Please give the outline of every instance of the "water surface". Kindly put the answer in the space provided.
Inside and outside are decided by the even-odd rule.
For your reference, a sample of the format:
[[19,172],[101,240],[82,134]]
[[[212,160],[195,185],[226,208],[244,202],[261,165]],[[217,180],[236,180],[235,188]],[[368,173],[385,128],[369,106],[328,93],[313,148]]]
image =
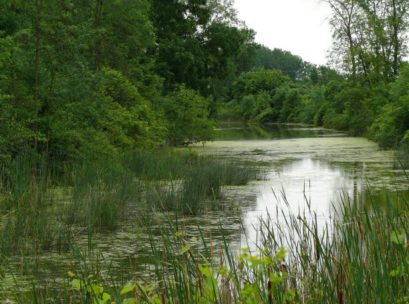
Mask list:
[[[369,184],[372,191],[387,189],[391,191],[407,190],[407,180],[402,172],[393,168],[394,160],[394,152],[380,149],[377,144],[365,138],[349,137],[342,133],[336,131],[297,125],[272,125],[265,128],[253,128],[238,125],[226,126],[218,131],[218,140],[194,148],[198,153],[217,156],[223,158],[242,160],[256,163],[265,169],[266,175],[264,180],[253,182],[245,187],[243,199],[236,192],[237,188],[227,192],[227,195],[232,195],[242,208],[244,225],[252,242],[257,241],[257,228],[261,219],[271,218],[279,222],[285,214],[303,214],[308,209],[317,216],[320,225],[324,226],[333,214],[334,209],[340,204],[341,199],[349,199],[353,201]],[[254,199],[253,203],[249,203],[249,194],[253,195]],[[245,139],[240,138],[239,133],[244,134]]]
[[[198,153],[226,159],[245,161],[261,168],[264,177],[245,186],[224,187],[223,198],[219,203],[219,208],[211,208],[199,215],[179,218],[179,224],[185,228],[189,236],[199,236],[199,228],[208,238],[209,243],[218,244],[225,235],[236,249],[247,245],[244,235],[247,235],[250,247],[259,238],[257,229],[260,218],[267,219],[267,213],[275,223],[281,221],[289,214],[302,214],[309,204],[322,226],[330,218],[341,197],[347,195],[354,199],[370,184],[372,190],[387,188],[391,191],[407,190],[407,182],[401,171],[393,169],[394,152],[382,150],[374,143],[364,138],[352,138],[336,131],[299,125],[283,126],[273,125],[263,128],[253,128],[235,124],[222,126],[217,132],[218,140],[189,148]],[[98,233],[90,240],[85,231],[78,233],[77,246],[84,251],[92,241],[94,254],[102,257],[102,262],[114,276],[120,276],[125,281],[132,278],[148,278],[152,270],[149,263],[150,253],[147,230],[166,227],[168,224],[166,218],[172,218],[173,214],[153,214],[148,210],[142,211],[137,212],[142,218],[153,218],[148,227],[133,217],[129,219],[115,233]],[[67,279],[67,271],[75,269],[75,256],[71,254],[48,253],[41,256],[21,258],[10,258],[4,271],[7,275],[0,279],[0,285],[11,286],[16,278],[21,287],[24,281],[29,289],[31,280],[36,280],[39,285],[54,286]],[[224,230],[223,235],[220,231],[221,226]],[[278,210],[285,210],[281,214]]]

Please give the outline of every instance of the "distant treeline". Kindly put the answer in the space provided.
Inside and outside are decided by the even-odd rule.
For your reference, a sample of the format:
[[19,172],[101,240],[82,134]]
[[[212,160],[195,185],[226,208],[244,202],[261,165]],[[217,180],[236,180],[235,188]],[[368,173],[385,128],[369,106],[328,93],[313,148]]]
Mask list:
[[[258,122],[306,122],[370,136],[386,146],[392,146],[408,139],[407,131],[409,123],[409,70],[402,62],[405,49],[406,14],[404,1],[395,1],[396,9],[389,9],[392,4],[385,0],[385,14],[379,14],[363,4],[370,1],[330,1],[334,10],[333,24],[335,41],[333,58],[341,58],[337,70],[304,62],[301,58],[283,50],[271,50],[254,42],[254,32],[237,19],[231,0],[188,0],[184,1],[154,0],[85,0],[35,0],[31,1],[1,1],[0,6],[0,142],[0,162],[4,163],[27,150],[45,154],[56,160],[68,161],[117,155],[125,151],[150,148],[166,145],[180,145],[212,139],[214,120],[230,118]],[[357,13],[366,25],[350,23],[350,29],[345,28],[343,10],[346,6],[349,12]]]
[[264,47],[257,47],[253,59],[262,69],[245,72],[234,82],[230,92],[230,102],[223,107],[222,114],[257,122],[303,122],[347,131],[353,135],[366,135],[384,147],[409,146],[409,66],[404,61],[408,49],[409,11],[409,0],[326,0],[332,10],[331,24],[333,33],[333,46],[329,57],[332,68],[323,66],[317,67],[306,63],[291,54],[269,50]]

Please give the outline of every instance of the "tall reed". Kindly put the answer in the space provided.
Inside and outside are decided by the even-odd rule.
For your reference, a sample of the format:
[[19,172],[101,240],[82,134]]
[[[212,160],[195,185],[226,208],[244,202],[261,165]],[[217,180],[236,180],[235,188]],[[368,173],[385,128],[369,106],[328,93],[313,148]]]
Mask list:
[[405,303],[408,298],[407,286],[409,279],[408,229],[409,203],[405,194],[375,193],[368,192],[358,201],[352,201],[346,196],[332,219],[325,225],[321,225],[315,213],[307,209],[305,213],[291,215],[285,210],[260,222],[259,230],[261,237],[257,247],[250,249],[245,248],[238,252],[231,248],[227,238],[217,244],[211,242],[199,228],[199,234],[194,238],[176,222],[171,220],[167,227],[162,230],[160,241],[152,231],[151,246],[151,262],[154,266],[155,271],[149,282],[136,281],[131,284],[132,293],[126,296],[139,303],[322,303]]

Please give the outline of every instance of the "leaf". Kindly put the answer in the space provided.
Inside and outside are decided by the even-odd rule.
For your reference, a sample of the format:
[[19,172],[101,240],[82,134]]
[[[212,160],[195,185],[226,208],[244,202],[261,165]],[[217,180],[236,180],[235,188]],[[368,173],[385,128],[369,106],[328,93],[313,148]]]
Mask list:
[[90,287],[90,291],[94,293],[97,296],[101,295],[103,293],[104,289],[102,286],[94,284],[93,283]]
[[270,281],[273,286],[275,286],[280,283],[282,282],[282,280],[281,276],[280,276],[277,274],[272,274],[270,277]]
[[107,302],[111,300],[111,295],[107,293],[103,293],[102,298],[103,301]]
[[401,277],[405,276],[405,269],[404,265],[400,265],[400,266],[390,272],[389,275],[392,277]]
[[76,275],[74,272],[68,271],[68,275],[70,278],[74,278]]
[[279,261],[281,261],[285,260],[285,258],[287,254],[287,250],[285,248],[281,248],[277,253],[276,256]]
[[181,250],[181,253],[180,254],[182,255],[189,251],[190,251],[193,246],[189,244],[188,244],[184,246],[183,246]]
[[124,299],[122,302],[122,304],[135,304],[137,303],[136,300],[137,299],[131,298],[127,299]]
[[213,273],[211,268],[206,266],[200,265],[199,264],[199,269],[202,274],[208,278],[212,278],[213,277]]
[[129,283],[125,285],[120,292],[120,294],[121,296],[129,293],[134,291],[135,289],[135,285],[131,284],[133,283]]
[[72,287],[77,290],[81,290],[81,285],[82,287],[81,281],[78,279],[73,279],[71,283]]
[[404,245],[406,243],[407,237],[405,232],[403,231],[397,232],[399,231],[396,231],[392,232],[390,239],[392,243],[399,245]]

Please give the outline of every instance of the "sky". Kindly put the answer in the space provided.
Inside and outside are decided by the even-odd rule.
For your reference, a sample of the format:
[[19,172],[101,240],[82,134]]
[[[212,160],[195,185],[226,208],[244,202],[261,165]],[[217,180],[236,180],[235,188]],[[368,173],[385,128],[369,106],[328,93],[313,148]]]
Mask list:
[[316,64],[325,64],[327,61],[327,55],[331,45],[331,32],[329,24],[329,19],[331,15],[329,6],[321,0],[235,0],[235,6],[238,12],[239,18],[245,22],[247,26],[257,32],[256,41],[271,48],[280,48],[291,52],[302,57],[306,61]]

